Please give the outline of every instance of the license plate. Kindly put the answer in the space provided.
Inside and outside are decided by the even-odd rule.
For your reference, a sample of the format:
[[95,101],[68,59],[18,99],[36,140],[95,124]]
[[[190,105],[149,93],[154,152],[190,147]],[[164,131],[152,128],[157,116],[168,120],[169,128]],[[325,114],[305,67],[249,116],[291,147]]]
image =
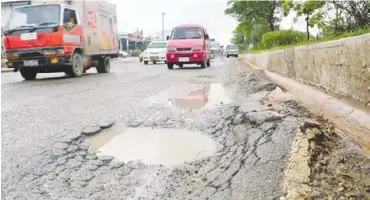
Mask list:
[[37,33],[33,32],[35,33],[27,33],[21,34],[20,39],[23,40],[33,40],[37,39]]
[[26,60],[28,61],[24,61],[24,66],[38,66],[39,65],[38,60]]
[[178,61],[183,62],[189,62],[189,58],[185,57],[183,57],[178,59],[180,60]]
[[157,57],[150,57],[151,60],[157,60],[159,58]]

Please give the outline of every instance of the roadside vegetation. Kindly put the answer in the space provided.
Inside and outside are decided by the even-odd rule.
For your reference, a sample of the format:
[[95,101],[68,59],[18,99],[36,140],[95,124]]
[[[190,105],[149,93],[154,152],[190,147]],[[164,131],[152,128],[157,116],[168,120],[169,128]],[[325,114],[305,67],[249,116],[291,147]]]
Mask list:
[[[292,47],[317,43],[370,33],[370,1],[363,0],[357,1],[317,1],[313,0],[301,1],[293,1],[289,0],[283,1],[273,1],[229,1],[225,13],[237,19],[239,23],[233,33],[232,43],[238,44],[242,52],[256,53],[273,50],[286,49]],[[292,21],[290,30],[280,30],[280,24],[283,17],[288,16],[292,11],[295,16]],[[297,23],[298,17],[303,17],[305,21],[306,32],[295,31],[293,26]],[[320,30],[318,35],[313,36],[308,29],[316,27]]]

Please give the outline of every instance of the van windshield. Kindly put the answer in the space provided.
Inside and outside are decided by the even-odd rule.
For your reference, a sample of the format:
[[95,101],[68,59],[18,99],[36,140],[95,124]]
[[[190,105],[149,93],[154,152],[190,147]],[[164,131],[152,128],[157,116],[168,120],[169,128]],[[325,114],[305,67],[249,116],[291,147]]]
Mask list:
[[203,38],[202,29],[198,27],[182,27],[180,28],[176,28],[172,31],[170,39],[171,38],[172,40],[183,39],[199,39]]
[[238,46],[236,45],[229,45],[228,44],[227,49],[238,49]]
[[167,43],[165,42],[152,42],[154,43],[150,43],[147,48],[167,48]]

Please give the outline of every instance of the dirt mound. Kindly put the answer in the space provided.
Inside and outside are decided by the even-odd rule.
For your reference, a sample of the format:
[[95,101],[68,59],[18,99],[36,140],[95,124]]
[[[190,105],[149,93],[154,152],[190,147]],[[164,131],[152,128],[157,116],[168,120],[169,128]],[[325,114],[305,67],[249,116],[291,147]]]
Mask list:
[[311,184],[313,188],[310,199],[370,199],[370,159],[365,156],[357,146],[347,141],[335,134],[332,134],[328,131],[314,139],[316,144],[311,159]]

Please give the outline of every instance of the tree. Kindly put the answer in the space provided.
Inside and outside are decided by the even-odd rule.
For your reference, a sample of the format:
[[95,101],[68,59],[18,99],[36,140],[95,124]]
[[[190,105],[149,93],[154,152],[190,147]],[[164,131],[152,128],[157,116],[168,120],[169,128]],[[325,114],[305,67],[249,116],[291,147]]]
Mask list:
[[244,39],[244,35],[241,33],[235,30],[233,32],[233,36],[231,40],[231,43],[236,44],[240,47],[243,47]]
[[327,3],[324,1],[309,0],[305,1],[296,1],[294,2],[290,0],[286,0],[283,4],[284,14],[286,17],[290,11],[293,10],[297,13],[298,16],[305,16],[307,37],[308,41],[310,39],[309,28],[309,27],[313,28],[316,24],[321,29],[324,25],[324,12],[320,9]]
[[340,17],[345,24],[345,28],[347,31],[351,31],[367,27],[370,25],[370,16],[369,12],[370,6],[370,1],[360,0],[356,0],[358,1],[333,1],[327,2],[331,5],[339,12],[340,12]]
[[275,0],[271,0],[269,1],[229,1],[227,4],[230,6],[225,10],[225,14],[235,17],[239,22],[248,22],[254,24],[268,24],[271,31],[275,31],[275,24],[282,20],[278,14],[281,8],[281,1]]

